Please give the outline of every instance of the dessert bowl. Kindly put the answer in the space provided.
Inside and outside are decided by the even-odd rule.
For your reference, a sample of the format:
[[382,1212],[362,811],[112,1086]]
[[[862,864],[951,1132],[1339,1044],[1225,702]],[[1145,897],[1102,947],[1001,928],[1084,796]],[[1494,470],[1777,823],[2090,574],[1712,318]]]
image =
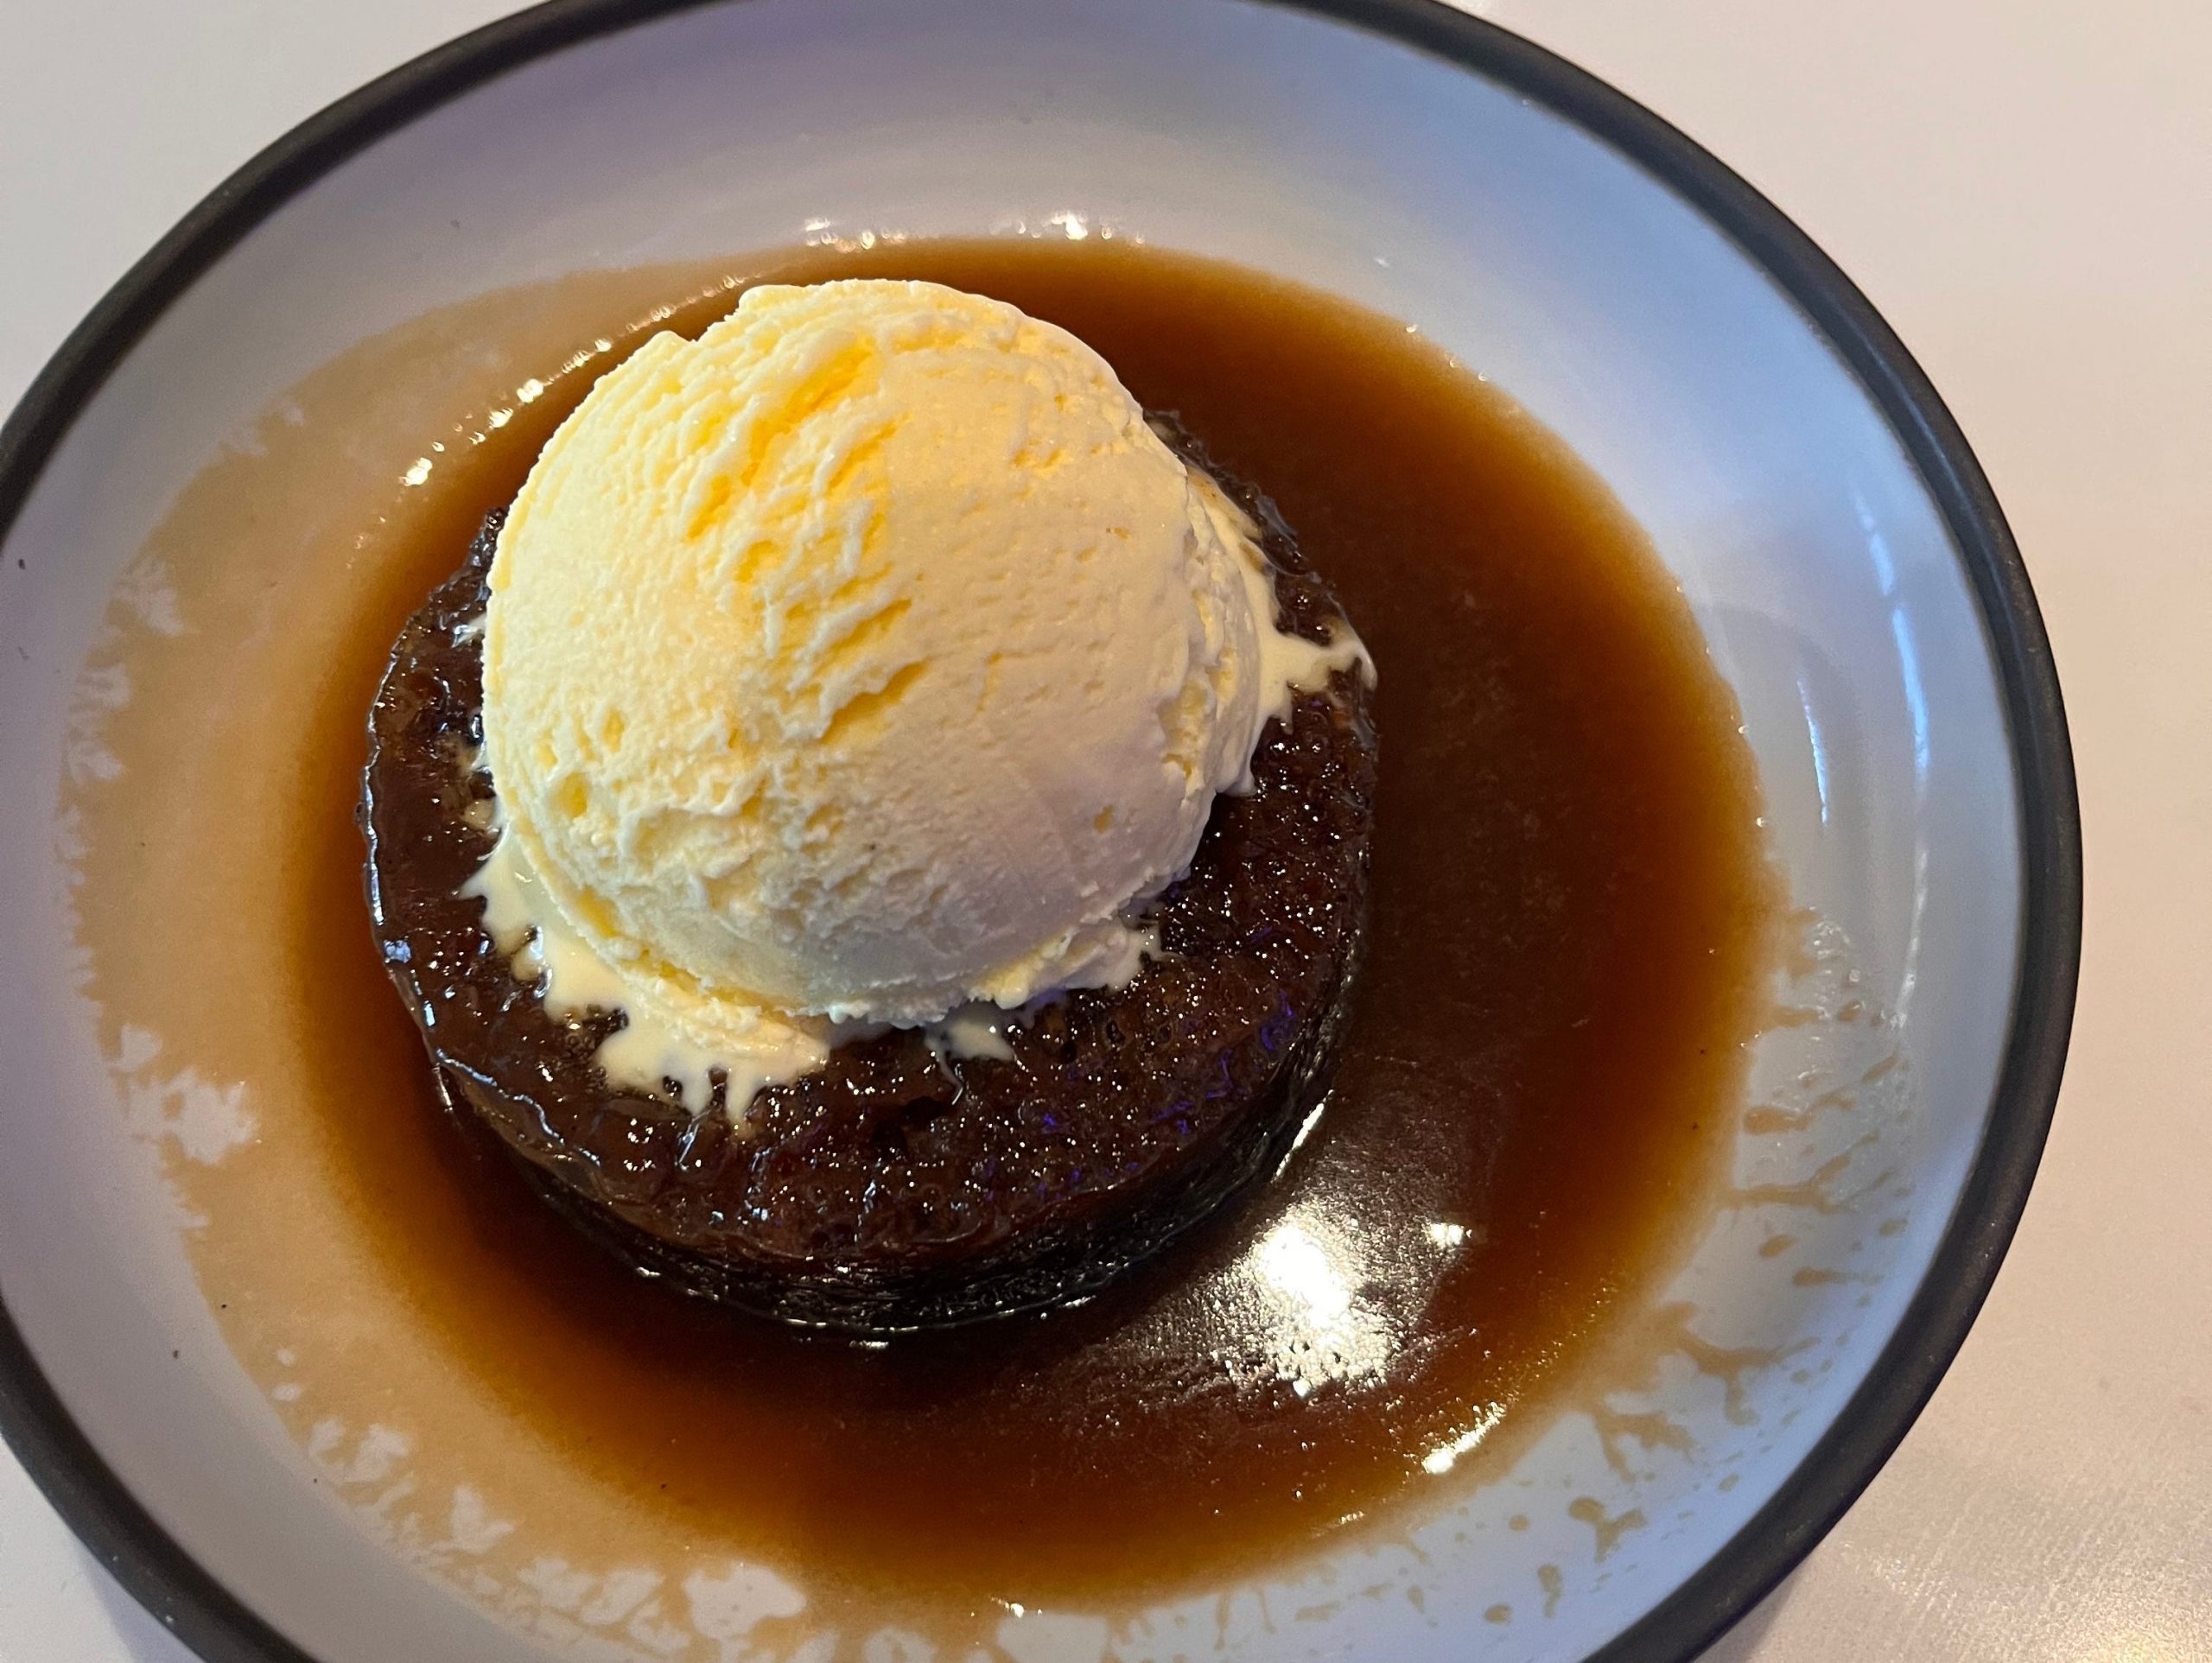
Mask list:
[[[269,1111],[232,1082],[162,1066],[162,1035],[109,1020],[86,996],[73,789],[122,790],[100,724],[132,697],[128,676],[95,675],[119,625],[173,636],[194,625],[138,558],[188,485],[224,456],[252,452],[316,366],[423,315],[526,284],[806,244],[861,247],[934,236],[1141,241],[1238,263],[1387,313],[1505,390],[1604,479],[1679,584],[1740,708],[1796,933],[1775,1020],[1754,1047],[1732,1170],[1660,1299],[1511,1453],[1280,1561],[1110,1609],[1001,1602],[976,1643],[1006,1657],[1689,1657],[1782,1577],[1872,1476],[1961,1342],[2026,1197],[2063,1062],[2080,923],[2077,832],[2063,712],[2026,577],[1986,485],[1932,388],[1850,283],[1769,204],[1655,117],[1534,47],[1440,6],[1383,0],[1312,5],[775,0],[680,6],[556,1],[423,58],[307,123],[210,198],[105,300],[34,387],[0,441],[0,799],[8,1096],[0,1106],[0,1425],[60,1509],[139,1598],[204,1654],[219,1658],[929,1656],[933,1639],[863,1609],[819,1617],[774,1554],[671,1567],[614,1539],[582,1545],[420,1463],[404,1403],[372,1419],[302,1412],[298,1382],[263,1379],[237,1358],[183,1245],[205,1223],[198,1169],[219,1172]],[[230,944],[208,941],[208,987],[220,987]],[[1440,1482],[1471,1448],[1436,1451]]]

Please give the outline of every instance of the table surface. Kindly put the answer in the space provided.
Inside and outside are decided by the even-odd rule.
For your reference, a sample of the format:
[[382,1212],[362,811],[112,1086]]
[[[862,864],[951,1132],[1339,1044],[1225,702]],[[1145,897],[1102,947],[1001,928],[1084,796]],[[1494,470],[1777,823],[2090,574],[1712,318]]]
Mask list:
[[[1847,8],[1813,0],[1476,0],[1471,8],[1560,51],[1672,119],[1759,185],[1858,280],[1942,389],[2005,505],[2045,610],[2074,726],[2088,860],[2086,949],[2072,1058],[2055,1131],[2023,1226],[1982,1317],[1927,1412],[1871,1489],[1803,1567],[1710,1654],[1719,1663],[1880,1658],[2174,1663],[2212,1655],[2212,657],[2197,643],[2212,622],[2212,14],[2197,0],[1872,0]],[[29,0],[10,10],[0,67],[0,409],[11,403],[67,332],[126,266],[234,166],[302,117],[395,63],[511,8],[496,0]],[[0,1450],[0,1663],[185,1663],[187,1654],[94,1565]]]

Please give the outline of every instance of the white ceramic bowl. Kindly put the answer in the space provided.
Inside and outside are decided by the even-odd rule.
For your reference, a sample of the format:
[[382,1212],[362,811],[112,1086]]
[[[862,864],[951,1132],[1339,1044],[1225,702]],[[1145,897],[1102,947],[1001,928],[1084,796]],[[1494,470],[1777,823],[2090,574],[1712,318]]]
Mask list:
[[[1717,1224],[1681,1283],[1707,1342],[1764,1361],[1661,1369],[1630,1408],[1667,1413],[1693,1440],[1611,1469],[1587,1416],[1568,1416],[1503,1481],[1444,1503],[1402,1533],[1220,1592],[1200,1628],[1165,1613],[1114,1629],[1077,1613],[1010,1622],[999,1643],[1014,1659],[1121,1655],[1687,1658],[1781,1577],[1863,1487],[1935,1386],[1993,1276],[2043,1144],[2063,1054],[2079,929],[2078,832],[2059,694],[2024,574],[1981,474],[1932,389],[1850,283],[1771,206],[1675,131],[1578,71],[1500,30],[1421,0],[743,0],[742,4],[559,0],[436,51],[331,108],[249,164],[146,257],[69,340],[0,439],[0,1425],[60,1510],[139,1597],[210,1658],[514,1660],[564,1654],[558,1633],[620,1649],[626,1631],[580,1594],[503,1625],[423,1579],[323,1485],[245,1374],[206,1342],[198,1368],[167,1368],[172,1350],[212,1334],[156,1184],[115,1181],[130,1136],[68,962],[67,871],[54,828],[73,687],[118,574],[181,485],[302,373],[358,340],[443,303],[570,270],[790,244],[809,231],[1071,234],[1102,225],[1300,279],[1406,319],[1514,393],[1604,474],[1680,576],[1743,703],[1796,899],[1821,912],[1893,1052],[1885,1176],[1792,1227],[1842,1273],[1777,1278],[1748,1222],[1829,1158],[1817,1140],[1743,1148],[1747,1198]],[[672,1657],[747,1656],[747,1597],[788,1598],[738,1576],[716,1590],[660,1590]],[[1804,1059],[1784,1033],[1758,1066],[1783,1072]],[[1599,1535],[1633,1510],[1644,1524],[1607,1553]]]

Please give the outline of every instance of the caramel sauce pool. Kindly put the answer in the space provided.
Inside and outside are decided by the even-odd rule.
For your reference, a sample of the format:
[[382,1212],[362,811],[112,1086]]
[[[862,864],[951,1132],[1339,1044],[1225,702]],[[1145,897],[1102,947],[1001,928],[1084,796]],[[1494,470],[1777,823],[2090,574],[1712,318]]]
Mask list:
[[[423,494],[401,551],[369,576],[311,705],[295,786],[303,841],[283,869],[289,962],[308,1017],[300,1076],[337,1193],[457,1372],[569,1460],[687,1532],[755,1543],[760,1557],[854,1587],[961,1598],[1103,1597],[1220,1573],[1312,1541],[1529,1430],[1608,1317],[1649,1293],[1705,1216],[1754,1010],[1769,897],[1751,764],[1686,604],[1608,492],[1539,424],[1397,324],[1249,273],[1139,248],[1008,242],[812,251],[745,268],[793,280],[861,274],[925,277],[1005,298],[1091,342],[1147,406],[1176,410],[1226,467],[1271,492],[1374,652],[1383,759],[1370,947],[1343,1063],[1325,1116],[1268,1191],[1082,1309],[873,1347],[792,1334],[673,1296],[605,1262],[541,1204],[489,1141],[440,1111],[418,1040],[375,958],[363,914],[361,841],[353,822],[365,707],[397,624],[460,557],[478,516],[514,492],[542,440],[606,362],[648,333],[603,317],[612,352],[551,385]],[[667,325],[692,333],[733,303],[727,289],[677,311]]]

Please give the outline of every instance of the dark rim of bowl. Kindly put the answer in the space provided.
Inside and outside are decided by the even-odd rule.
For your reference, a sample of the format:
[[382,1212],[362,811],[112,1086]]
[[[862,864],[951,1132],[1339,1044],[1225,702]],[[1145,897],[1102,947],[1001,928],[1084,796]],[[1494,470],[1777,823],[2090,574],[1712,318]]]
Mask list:
[[[2080,828],[2069,736],[2055,665],[2029,580],[1998,502],[1955,422],[1917,364],[1851,281],[1779,210],[1696,143],[1614,88],[1526,40],[1433,0],[1262,0],[1384,35],[1516,90],[1630,158],[1719,228],[1789,295],[1850,368],[1888,421],[1942,513],[1983,613],[2006,714],[2021,810],[2021,936],[2008,1038],[1980,1149],[1927,1273],[1866,1378],[1802,1463],[1743,1529],[1666,1597],[1594,1654],[1590,1663],[1678,1663],[1695,1657],[1783,1580],[1854,1501],[1917,1417],[1979,1312],[2024,1208],[2055,1108],[2074,1007],[2081,926]],[[117,364],[166,308],[207,267],[295,194],[384,135],[501,73],[574,43],[717,0],[552,0],[454,40],[372,82],[290,130],[221,183],[110,289],[54,355],[0,431],[0,538],[5,536],[61,437]],[[135,1499],[79,1428],[0,1304],[0,1431],[46,1495],[99,1561],[169,1630],[213,1663],[315,1663],[189,1557]]]

